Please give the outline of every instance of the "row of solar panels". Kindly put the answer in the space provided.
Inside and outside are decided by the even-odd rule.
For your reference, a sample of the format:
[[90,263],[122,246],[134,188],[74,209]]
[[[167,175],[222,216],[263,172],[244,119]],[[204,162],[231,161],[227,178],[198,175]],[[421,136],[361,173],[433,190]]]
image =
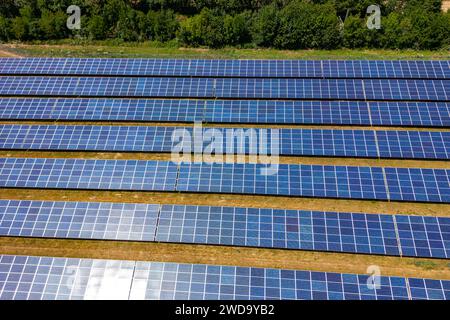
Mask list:
[[73,59],[32,58],[20,59],[0,58],[0,74],[7,75],[66,75],[119,76],[180,76],[203,77],[256,77],[279,78],[399,78],[450,79],[450,66],[449,61],[333,61],[271,60],[161,60],[139,59]]
[[265,299],[320,300],[438,300],[450,299],[450,281],[425,279],[380,276],[380,286],[375,286],[368,275],[347,274],[225,266],[201,265],[149,262],[100,260],[1,255],[0,260],[0,300],[41,300],[93,299],[138,300],[148,299],[157,300],[261,300]]
[[173,205],[106,203],[55,202],[0,200],[0,236],[47,238],[59,238],[182,243],[304,250],[417,257],[450,258],[450,218],[400,215],[389,215],[325,212],[225,207],[208,207]]
[[0,98],[0,119],[13,120],[120,121],[179,122],[236,123],[293,124],[349,125],[450,127],[450,103],[386,102],[306,101],[218,100],[154,100],[132,99],[100,99],[96,98],[78,99],[56,98]]
[[255,155],[272,154],[287,156],[318,156],[420,159],[450,159],[450,132],[408,131],[331,130],[291,129],[213,128],[171,127],[119,126],[76,126],[22,125],[0,125],[0,149],[11,150],[105,151],[150,152],[158,152],[169,153],[175,150],[186,153],[203,152],[209,149],[216,154],[251,154]]
[[248,79],[232,78],[228,79],[196,78],[155,78],[79,77],[60,77],[2,76],[0,80],[0,95],[7,96],[26,96],[113,97],[180,98],[213,98],[244,99],[269,99],[364,100],[382,101],[386,100],[431,101],[450,101],[450,80],[378,80],[374,79],[360,80],[348,80],[344,79],[332,80],[306,79]]
[[57,159],[36,159],[0,158],[0,187],[18,188],[116,190],[155,191],[209,193],[250,194],[330,198],[450,203],[450,170],[438,169],[423,169],[332,166],[268,164],[222,164],[186,163],[176,164],[172,162],[158,161]]

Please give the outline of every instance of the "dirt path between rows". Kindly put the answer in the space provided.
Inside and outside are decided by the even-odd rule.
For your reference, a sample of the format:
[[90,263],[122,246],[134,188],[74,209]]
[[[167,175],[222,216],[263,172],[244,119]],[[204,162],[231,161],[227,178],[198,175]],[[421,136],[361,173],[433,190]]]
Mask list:
[[12,52],[0,48],[0,57],[4,57],[17,58],[22,58],[22,56]]

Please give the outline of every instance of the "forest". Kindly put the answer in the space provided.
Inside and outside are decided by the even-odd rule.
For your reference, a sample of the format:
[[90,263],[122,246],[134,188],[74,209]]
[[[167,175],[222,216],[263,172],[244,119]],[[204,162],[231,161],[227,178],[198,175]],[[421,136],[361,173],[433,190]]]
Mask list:
[[[381,5],[381,29],[371,29],[367,28],[367,8],[373,4],[374,0],[1,0],[0,5],[0,42],[20,41],[25,42],[70,39],[104,40],[113,39],[125,42],[137,42],[152,41],[162,43],[173,42],[176,46],[219,48],[226,47],[249,48],[310,49],[365,48],[396,49],[435,49],[448,48],[450,44],[450,12],[445,13],[441,11],[442,0],[384,0]],[[81,29],[71,30],[65,25],[69,16],[66,8],[76,4],[81,10]]]

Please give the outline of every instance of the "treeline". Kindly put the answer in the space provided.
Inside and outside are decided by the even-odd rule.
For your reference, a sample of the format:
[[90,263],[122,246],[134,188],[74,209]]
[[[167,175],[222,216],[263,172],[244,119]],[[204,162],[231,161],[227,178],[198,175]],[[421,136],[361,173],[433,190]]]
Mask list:
[[[370,30],[367,26],[367,8],[374,0],[190,0],[0,0],[0,41],[24,41],[61,39],[77,37],[96,40],[117,39],[124,41],[157,41],[161,42],[174,41],[185,46],[218,48],[226,46],[249,47],[271,47],[283,49],[331,49],[343,47],[353,48],[432,49],[447,47],[450,43],[450,13],[441,13],[441,0],[384,0],[381,8],[382,12],[381,29]],[[78,5],[81,9],[81,30],[69,30],[66,26],[68,15],[65,10],[71,5]]]

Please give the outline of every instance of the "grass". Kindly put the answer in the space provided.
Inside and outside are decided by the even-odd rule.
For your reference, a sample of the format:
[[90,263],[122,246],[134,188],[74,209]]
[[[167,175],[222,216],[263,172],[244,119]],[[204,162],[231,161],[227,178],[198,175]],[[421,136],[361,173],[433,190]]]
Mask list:
[[213,59],[296,59],[319,60],[327,59],[348,60],[368,59],[373,60],[408,60],[421,59],[425,60],[442,59],[450,59],[450,54],[449,50],[429,51],[361,49],[357,50],[346,49],[332,50],[299,50],[293,51],[270,49],[245,49],[227,48],[223,49],[183,48],[173,45],[164,45],[149,42],[143,43],[87,42],[60,41],[48,43],[16,44],[7,44],[0,48],[0,56],[2,49],[4,57],[8,54],[16,54],[21,56],[72,57],[123,58],[156,58]]

